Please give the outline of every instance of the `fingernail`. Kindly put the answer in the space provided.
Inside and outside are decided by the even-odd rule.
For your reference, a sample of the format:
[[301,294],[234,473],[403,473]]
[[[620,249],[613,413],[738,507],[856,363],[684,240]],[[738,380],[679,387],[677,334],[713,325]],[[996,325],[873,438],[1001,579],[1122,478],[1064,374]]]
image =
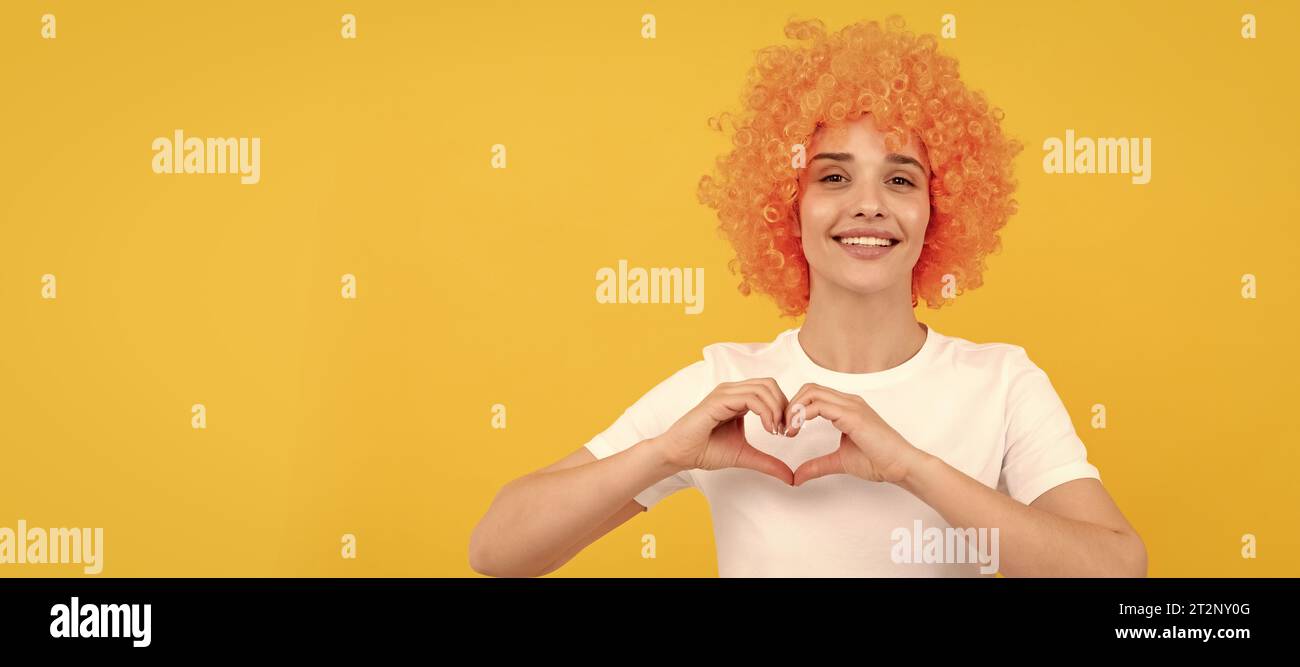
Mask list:
[[797,429],[804,423],[805,417],[805,410],[802,404],[795,404],[790,422],[790,427]]

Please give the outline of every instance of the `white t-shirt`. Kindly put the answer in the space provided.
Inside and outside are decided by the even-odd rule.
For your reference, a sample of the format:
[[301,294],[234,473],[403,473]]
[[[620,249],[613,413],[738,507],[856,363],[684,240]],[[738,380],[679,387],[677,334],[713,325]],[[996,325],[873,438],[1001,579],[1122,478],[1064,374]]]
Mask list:
[[[716,343],[703,348],[703,358],[676,372],[643,395],[610,426],[585,445],[597,459],[605,458],[664,432],[721,383],[772,376],[789,399],[807,382],[859,395],[907,441],[979,481],[1027,505],[1056,485],[1079,478],[1101,479],[1047,375],[1031,361],[1023,347],[1004,343],[977,343],[939,333],[926,324],[927,338],[918,353],[898,366],[873,373],[842,373],[818,366],[798,342],[798,329],[788,329],[768,343]],[[711,511],[720,577],[961,577],[994,576],[976,550],[936,557],[921,541],[935,542],[934,531],[951,528],[941,515],[906,490],[893,484],[871,482],[848,475],[830,475],[793,487],[749,469],[693,470],[670,476],[634,496],[647,509],[678,490],[693,487],[705,494]],[[746,437],[753,446],[782,460],[793,470],[806,460],[835,451],[842,434],[820,416],[807,422],[795,439],[766,433],[758,416],[750,411],[744,416]]]

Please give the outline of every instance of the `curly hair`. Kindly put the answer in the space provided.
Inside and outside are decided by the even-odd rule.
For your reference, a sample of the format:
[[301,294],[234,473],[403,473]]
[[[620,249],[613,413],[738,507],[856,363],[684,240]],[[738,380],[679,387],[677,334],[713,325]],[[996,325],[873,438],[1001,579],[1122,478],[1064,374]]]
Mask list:
[[784,317],[806,313],[810,295],[809,270],[799,235],[800,167],[794,169],[791,154],[796,144],[807,147],[818,127],[867,112],[886,134],[886,149],[896,152],[911,134],[925,145],[933,174],[930,181],[931,216],[920,255],[912,273],[912,307],[923,297],[930,309],[941,307],[944,274],[954,275],[959,291],[981,286],[986,256],[1001,250],[998,232],[1016,211],[1012,162],[1024,146],[1001,131],[1002,109],[989,106],[982,92],[969,90],[958,78],[958,61],[938,52],[935,36],[905,31],[902,17],[892,14],[883,25],[875,21],[852,24],[830,35],[821,20],[788,19],[784,34],[791,39],[809,41],[804,47],[771,46],[758,50],[741,96],[740,114],[723,113],[709,119],[710,128],[722,132],[724,119],[732,123],[734,148],[717,159],[715,176],[703,175],[698,184],[698,201],[718,211],[719,235],[729,240],[737,254],[727,265],[733,274],[740,271],[739,291],[746,296],[756,289],[773,297]]

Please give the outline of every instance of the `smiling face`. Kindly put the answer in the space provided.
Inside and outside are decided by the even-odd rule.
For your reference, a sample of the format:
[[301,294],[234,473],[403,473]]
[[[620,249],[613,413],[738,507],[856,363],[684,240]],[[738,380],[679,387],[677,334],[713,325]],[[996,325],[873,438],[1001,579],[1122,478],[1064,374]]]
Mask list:
[[[812,279],[813,293],[830,288],[862,295],[893,291],[901,293],[911,304],[911,275],[922,249],[931,211],[929,193],[930,167],[924,146],[913,136],[896,154],[886,151],[885,136],[869,114],[854,121],[818,128],[808,151],[809,161],[800,178],[800,236]],[[882,248],[871,236],[893,239],[891,245]]]

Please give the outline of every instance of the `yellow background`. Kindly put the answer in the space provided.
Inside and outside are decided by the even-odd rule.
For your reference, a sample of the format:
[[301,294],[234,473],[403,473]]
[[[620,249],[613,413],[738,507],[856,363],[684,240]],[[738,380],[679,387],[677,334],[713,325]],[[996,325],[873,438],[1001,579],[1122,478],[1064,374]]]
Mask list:
[[[901,12],[910,30],[938,33],[941,14],[955,13],[959,37],[940,46],[960,60],[964,80],[1006,111],[1005,127],[1026,144],[1017,164],[1020,206],[980,288],[918,318],[950,336],[1023,345],[1052,378],[1110,492],[1148,544],[1151,576],[1294,576],[1300,573],[1295,405],[1297,256],[1296,4],[1289,2],[1142,3],[930,2],[349,2],[6,2],[0,12],[4,149],[0,167],[0,525],[104,527],[105,576],[469,576],[468,536],[501,484],[575,451],[653,384],[690,362],[712,341],[766,341],[799,322],[781,318],[767,298],[740,296],[711,211],[695,202],[695,185],[727,143],[706,118],[734,106],[755,49],[782,41],[787,16],[820,17],[831,28]],[[677,494],[605,537],[552,576],[716,576],[707,500],[695,490]],[[154,175],[150,141],[180,128],[190,137],[261,136],[261,183],[241,186],[236,175]],[[622,259],[633,266],[706,267],[705,312],[686,316],[682,304],[598,305],[594,271]],[[1152,137],[1151,183],[1133,186],[1128,175],[1044,175],[1042,141],[1070,129],[1085,137]],[[6,565],[0,576],[83,576],[79,565]],[[1256,13],[1259,39],[1241,39],[1241,14]],[[358,39],[340,39],[340,15],[357,15]],[[57,15],[57,39],[40,39],[41,13]],[[340,558],[341,534],[358,536],[358,559]],[[57,275],[58,299],[40,299],[42,274]],[[1258,300],[1240,297],[1242,274],[1258,276]],[[340,298],[342,274],[358,276],[358,299]],[[1107,405],[1108,429],[1089,427],[1092,404]],[[191,429],[191,404],[207,405],[207,430]],[[506,144],[509,168],[491,169],[491,145]],[[490,428],[492,404],[508,407],[508,429]],[[1258,536],[1258,559],[1240,557],[1242,534]],[[641,559],[641,534],[656,534],[658,558]],[[640,16],[656,14],[658,38],[641,39]]]

